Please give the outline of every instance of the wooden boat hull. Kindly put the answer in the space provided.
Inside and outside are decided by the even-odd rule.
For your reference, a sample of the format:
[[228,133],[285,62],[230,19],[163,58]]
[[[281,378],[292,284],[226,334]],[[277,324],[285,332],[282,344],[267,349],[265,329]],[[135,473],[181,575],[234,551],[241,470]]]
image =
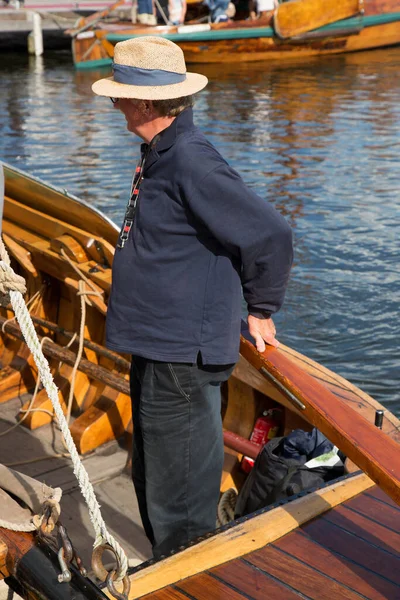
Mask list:
[[[252,452],[248,440],[256,419],[263,410],[279,406],[283,412],[280,433],[285,434],[296,428],[308,430],[315,425],[365,471],[294,499],[280,507],[271,507],[224,527],[193,546],[156,564],[149,563],[131,574],[132,590],[128,598],[137,598],[173,584],[174,590],[154,593],[154,600],[182,595],[176,590],[177,582],[194,598],[221,598],[221,590],[207,590],[206,595],[197,596],[198,586],[214,576],[204,572],[224,566],[224,577],[235,572],[237,560],[243,570],[242,556],[251,552],[272,553],[268,549],[303,524],[371,489],[375,481],[400,504],[400,461],[397,444],[400,438],[400,421],[386,410],[381,432],[373,426],[375,412],[383,407],[349,382],[297,352],[284,346],[277,350],[270,348],[262,355],[242,336],[240,359],[231,378],[223,389],[223,425],[226,433],[225,462],[221,485],[222,492],[233,486],[239,489],[245,477],[239,465],[244,452]],[[105,216],[63,191],[43,183],[9,166],[5,166],[5,202],[2,232],[14,269],[26,278],[28,291],[26,300],[35,298],[30,310],[40,336],[46,335],[54,341],[43,342],[66,413],[73,389],[71,410],[75,418],[69,429],[82,455],[111,440],[123,436],[129,441],[132,434],[128,377],[129,359],[104,348],[104,323],[110,285],[113,247],[119,230]],[[15,323],[6,323],[14,315],[10,309],[0,309],[0,323],[4,328],[0,336],[0,403],[34,388],[36,370]],[[72,370],[77,354],[77,341],[65,348],[82,325],[80,292],[84,277],[98,294],[90,297],[86,312],[83,357],[79,364],[77,380],[73,383]],[[44,393],[39,392],[31,408],[41,409],[24,417],[23,425],[35,429],[51,421],[51,406]],[[0,538],[0,563],[9,564],[18,548],[2,550]],[[53,596],[41,591],[36,597],[52,600]],[[22,572],[8,571],[22,581],[25,577]],[[380,520],[378,509],[371,518]],[[394,523],[393,528],[398,533],[400,526]]]
[[131,592],[128,599],[168,600],[173,598],[179,600],[188,597],[194,600],[228,598],[232,597],[236,600],[274,598],[296,599],[305,597],[319,599],[364,597],[373,600],[397,600],[400,590],[400,578],[396,572],[399,562],[398,544],[400,536],[400,510],[375,486],[371,486],[363,474],[356,476],[280,506],[256,513],[250,520],[238,522],[218,534],[203,541],[199,544],[159,563],[144,565],[131,574]]
[[[356,473],[314,492],[302,495],[278,506],[268,507],[248,518],[234,521],[182,551],[159,562],[148,561],[129,571],[131,587],[127,599],[169,600],[189,597],[195,600],[219,600],[233,593],[236,600],[251,598],[282,597],[294,598],[301,597],[322,598],[341,597],[397,600],[400,589],[399,564],[400,510],[365,474]],[[32,534],[12,532],[0,528],[0,576],[7,577],[6,583],[23,597],[35,600],[61,600],[73,597],[77,600],[99,600],[110,596],[104,588],[83,577],[72,567],[72,583],[58,583],[60,568],[55,552]]]
[[272,15],[264,20],[254,21],[239,21],[227,24],[174,27],[138,27],[127,29],[114,25],[108,29],[100,24],[97,30],[83,32],[71,40],[74,63],[78,69],[92,68],[112,63],[113,49],[117,42],[143,35],[159,35],[177,43],[183,49],[187,63],[230,63],[264,61],[303,61],[319,56],[379,48],[400,44],[400,0],[366,0],[364,4],[364,13],[334,22],[302,34],[283,39],[277,36],[271,21]]

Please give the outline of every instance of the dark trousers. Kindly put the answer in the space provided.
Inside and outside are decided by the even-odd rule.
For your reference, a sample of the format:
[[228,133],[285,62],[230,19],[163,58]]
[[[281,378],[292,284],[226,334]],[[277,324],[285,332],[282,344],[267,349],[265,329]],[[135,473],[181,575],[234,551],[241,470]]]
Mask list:
[[160,362],[133,356],[131,370],[131,390],[133,422],[134,426],[132,476],[144,529],[152,545],[155,558],[159,558],[215,528],[216,514],[224,456],[220,386],[231,374],[234,365],[203,366],[197,364]]

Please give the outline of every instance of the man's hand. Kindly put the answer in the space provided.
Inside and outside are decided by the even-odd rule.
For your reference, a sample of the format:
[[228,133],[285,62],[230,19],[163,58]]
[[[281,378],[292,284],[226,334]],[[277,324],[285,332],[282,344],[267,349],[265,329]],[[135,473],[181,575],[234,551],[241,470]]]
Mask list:
[[260,352],[265,352],[265,342],[270,345],[277,347],[279,346],[279,342],[275,339],[276,331],[275,326],[271,318],[267,319],[260,319],[252,315],[248,315],[248,321],[249,331],[252,337],[254,338],[257,350]]

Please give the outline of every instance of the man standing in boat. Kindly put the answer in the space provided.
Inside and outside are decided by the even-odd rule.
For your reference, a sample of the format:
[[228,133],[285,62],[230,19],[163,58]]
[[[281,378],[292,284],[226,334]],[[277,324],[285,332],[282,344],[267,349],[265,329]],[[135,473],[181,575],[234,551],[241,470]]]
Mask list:
[[261,353],[266,343],[276,346],[275,329],[271,316],[282,306],[292,260],[292,235],[285,219],[268,203],[250,190],[193,123],[193,95],[206,87],[207,79],[203,74],[187,73],[183,53],[177,45],[161,37],[138,37],[115,45],[113,77],[96,81],[92,89],[98,95],[108,97],[125,116],[128,130],[142,138],[141,159],[133,177],[131,194],[114,256],[112,285],[107,314],[107,345],[114,350],[132,355],[131,389],[134,429],[133,478],[143,524],[156,559],[215,528],[216,514],[224,456],[220,386],[230,375],[238,358],[243,295],[247,306],[249,331]]

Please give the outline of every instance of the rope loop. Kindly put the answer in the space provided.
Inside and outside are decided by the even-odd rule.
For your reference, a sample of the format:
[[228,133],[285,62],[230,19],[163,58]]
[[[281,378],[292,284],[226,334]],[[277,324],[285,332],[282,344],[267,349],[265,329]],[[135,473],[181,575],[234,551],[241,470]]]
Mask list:
[[92,568],[97,578],[103,582],[107,580],[111,572],[108,571],[104,566],[102,559],[104,551],[110,551],[114,556],[117,564],[117,568],[112,570],[113,574],[113,581],[124,581],[127,569],[126,570],[124,562],[125,555],[123,555],[114,547],[107,542],[103,540],[101,542],[95,545],[92,555]]
[[237,499],[238,493],[236,488],[230,488],[224,492],[221,497],[217,509],[217,519],[216,526],[220,527],[235,519],[235,507]]
[[23,295],[26,291],[26,284],[24,278],[14,273],[14,272],[10,265],[10,259],[6,248],[3,241],[0,236],[0,306],[8,306],[10,300],[9,291],[18,291]]
[[25,279],[15,273],[11,267],[5,261],[1,260],[0,263],[0,302],[1,306],[5,307],[9,305],[11,300],[9,295],[10,291],[15,291],[19,292],[23,295],[26,291],[26,286]]

